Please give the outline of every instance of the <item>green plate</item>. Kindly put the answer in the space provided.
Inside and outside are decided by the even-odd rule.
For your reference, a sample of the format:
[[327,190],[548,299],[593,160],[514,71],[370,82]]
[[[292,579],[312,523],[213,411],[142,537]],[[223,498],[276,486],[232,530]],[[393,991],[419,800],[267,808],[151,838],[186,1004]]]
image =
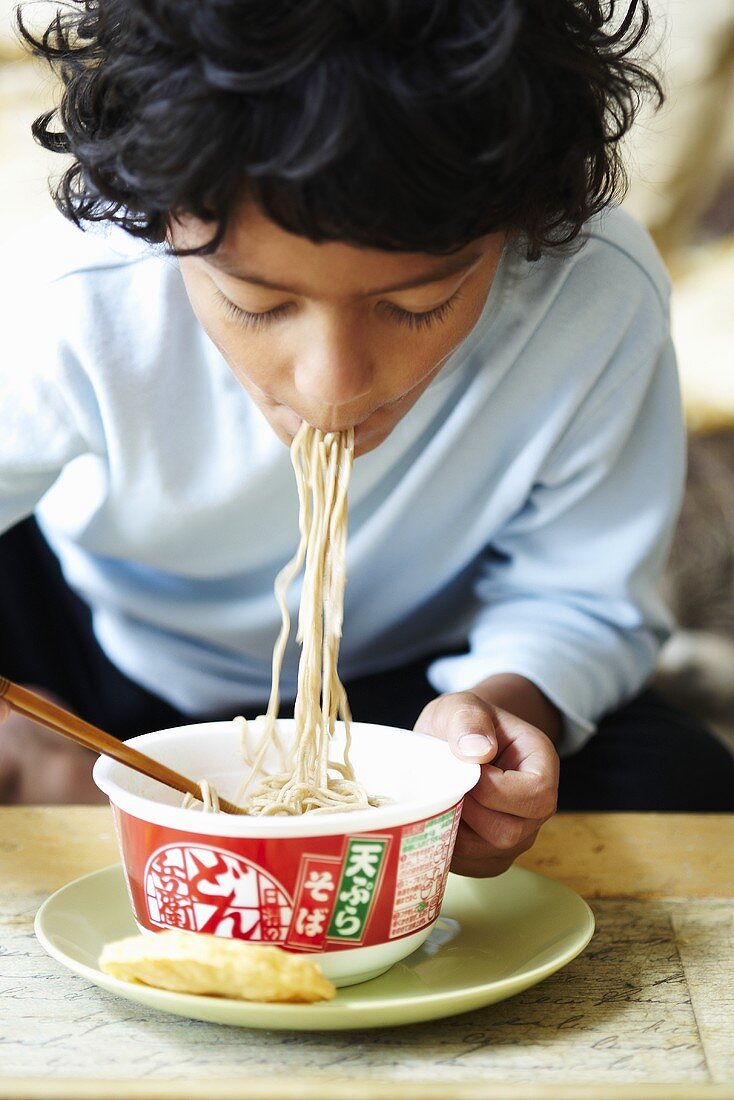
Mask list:
[[515,867],[495,879],[470,879],[450,876],[441,916],[423,946],[380,978],[340,990],[334,1000],[311,1005],[268,1004],[176,993],[112,978],[99,970],[97,960],[105,943],[136,933],[121,867],[115,866],[82,877],[57,891],[41,906],[35,921],[36,935],[47,952],[65,966],[93,983],[120,996],[169,1013],[215,1023],[265,1029],[330,1030],[392,1026],[427,1021],[475,1009],[512,996],[548,977],[578,955],[588,943],[594,931],[594,918],[587,904],[570,889],[534,872]]

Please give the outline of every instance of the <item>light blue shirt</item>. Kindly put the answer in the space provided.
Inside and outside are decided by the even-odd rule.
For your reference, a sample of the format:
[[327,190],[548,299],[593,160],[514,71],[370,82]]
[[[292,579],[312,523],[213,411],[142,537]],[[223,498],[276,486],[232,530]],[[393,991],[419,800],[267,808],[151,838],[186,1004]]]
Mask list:
[[[674,357],[669,334],[667,277],[647,235],[617,209],[591,223],[582,249],[532,262],[508,248],[478,324],[384,444],[355,463],[351,492],[347,590],[340,672],[347,679],[469,644],[467,654],[440,657],[429,666],[430,681],[441,693],[468,688],[492,673],[516,672],[535,682],[566,716],[563,750],[575,750],[590,736],[600,715],[633,696],[649,676],[669,620],[656,590],[682,493],[684,443]],[[74,232],[73,246],[47,286],[23,284],[3,331],[0,370],[0,530],[35,512],[72,585],[92,608],[95,634],[110,659],[128,676],[190,714],[263,703],[269,691],[271,651],[279,623],[272,582],[297,541],[297,497],[288,453],[196,321],[175,260],[156,251]],[[295,694],[298,651],[291,640],[284,668],[283,696]],[[300,595],[297,583],[289,596],[294,611]]]

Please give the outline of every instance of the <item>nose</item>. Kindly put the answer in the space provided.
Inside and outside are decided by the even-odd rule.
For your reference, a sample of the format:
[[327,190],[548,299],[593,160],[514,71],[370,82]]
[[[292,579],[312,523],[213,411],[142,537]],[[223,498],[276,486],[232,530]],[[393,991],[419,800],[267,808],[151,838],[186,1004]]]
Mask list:
[[296,359],[294,381],[298,394],[315,407],[336,409],[354,402],[368,394],[372,390],[374,379],[374,370],[365,342],[360,337],[359,326],[350,324],[348,320],[325,320],[300,351]]

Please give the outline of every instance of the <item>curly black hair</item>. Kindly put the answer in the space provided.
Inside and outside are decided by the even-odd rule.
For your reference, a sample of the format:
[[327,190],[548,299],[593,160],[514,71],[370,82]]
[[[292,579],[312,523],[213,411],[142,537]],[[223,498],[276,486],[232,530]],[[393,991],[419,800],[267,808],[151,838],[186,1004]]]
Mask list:
[[619,146],[647,92],[662,101],[661,86],[651,70],[631,56],[649,28],[650,12],[643,0],[572,0],[67,0],[43,34],[33,35],[18,9],[18,30],[33,52],[49,61],[64,82],[60,107],[37,118],[32,134],[45,149],[72,154],[74,160],[55,189],[56,206],[75,223],[109,221],[150,242],[164,242],[169,219],[186,212],[213,225],[212,239],[201,251],[210,253],[222,241],[233,206],[247,194],[281,227],[315,241],[338,240],[360,246],[437,254],[450,252],[491,231],[510,230],[522,234],[530,258],[574,240],[586,220],[623,193],[626,182]]

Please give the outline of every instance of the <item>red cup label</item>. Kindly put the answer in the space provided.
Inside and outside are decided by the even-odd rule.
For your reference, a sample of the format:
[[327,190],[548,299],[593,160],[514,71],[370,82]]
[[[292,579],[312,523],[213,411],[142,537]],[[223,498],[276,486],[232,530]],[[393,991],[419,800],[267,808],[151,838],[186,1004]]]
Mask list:
[[160,928],[173,928],[273,943],[284,939],[291,921],[292,905],[290,897],[279,882],[257,865],[231,852],[210,845],[183,845],[173,844],[157,851],[148,862],[145,872],[145,898],[149,922]]
[[295,896],[293,918],[286,937],[286,945],[304,950],[323,950],[336,899],[336,892],[342,863],[338,857],[323,857],[303,856]]
[[113,808],[133,909],[138,923],[153,930],[173,928],[283,946],[294,951],[331,951],[387,942],[416,932],[435,921],[442,902],[461,811],[461,802],[451,810],[420,822],[374,833],[301,838],[218,838],[151,824]]

